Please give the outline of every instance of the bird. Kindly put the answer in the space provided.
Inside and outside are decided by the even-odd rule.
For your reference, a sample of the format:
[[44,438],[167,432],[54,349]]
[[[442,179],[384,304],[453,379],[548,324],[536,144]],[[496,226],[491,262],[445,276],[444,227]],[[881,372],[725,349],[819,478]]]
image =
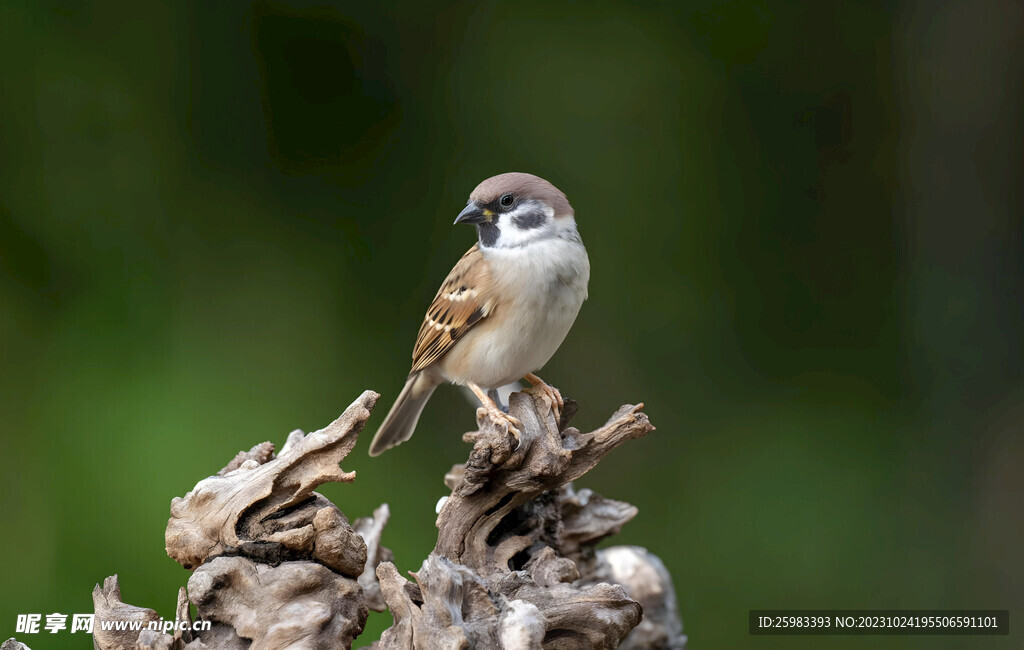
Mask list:
[[429,398],[440,384],[449,383],[470,388],[493,421],[506,421],[509,432],[519,440],[521,423],[499,406],[497,388],[524,379],[551,397],[556,416],[564,405],[559,392],[534,374],[548,362],[566,337],[588,295],[590,261],[576,224],[574,211],[564,193],[543,178],[524,172],[508,172],[485,179],[475,188],[453,224],[475,225],[478,240],[460,259],[447,276],[427,310],[414,345],[411,370],[400,393],[371,442],[369,453],[373,457],[409,439]]

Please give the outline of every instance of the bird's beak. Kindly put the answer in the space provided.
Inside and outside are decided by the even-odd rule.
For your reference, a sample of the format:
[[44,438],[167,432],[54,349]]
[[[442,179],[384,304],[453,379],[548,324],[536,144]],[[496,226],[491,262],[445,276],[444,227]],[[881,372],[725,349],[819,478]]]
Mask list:
[[453,224],[478,224],[490,221],[494,214],[489,210],[484,208],[480,208],[475,202],[470,202],[459,214]]

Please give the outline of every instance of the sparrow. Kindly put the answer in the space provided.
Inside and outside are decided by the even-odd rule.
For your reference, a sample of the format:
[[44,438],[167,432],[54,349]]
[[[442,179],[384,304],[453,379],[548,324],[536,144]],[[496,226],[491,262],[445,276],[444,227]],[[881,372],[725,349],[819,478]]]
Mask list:
[[497,388],[524,378],[551,398],[557,419],[563,404],[559,392],[532,373],[543,367],[561,345],[587,296],[590,262],[576,225],[574,211],[564,194],[551,183],[530,173],[510,172],[486,179],[475,188],[454,223],[475,225],[479,239],[453,267],[428,308],[413,349],[411,369],[403,389],[371,442],[369,453],[372,457],[411,438],[425,405],[438,385],[446,382],[470,388],[492,419],[508,423],[510,432],[518,439],[521,423],[497,405]]

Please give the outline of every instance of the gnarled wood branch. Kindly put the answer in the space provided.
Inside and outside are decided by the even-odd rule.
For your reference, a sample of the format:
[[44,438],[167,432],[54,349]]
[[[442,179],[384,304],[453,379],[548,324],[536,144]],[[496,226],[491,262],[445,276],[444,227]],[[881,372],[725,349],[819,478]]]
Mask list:
[[[616,648],[641,621],[642,605],[630,595],[637,586],[620,582],[593,545],[617,531],[638,512],[632,505],[602,498],[588,490],[575,491],[570,483],[595,466],[604,455],[622,443],[654,430],[640,406],[624,405],[600,428],[586,435],[566,425],[576,406],[570,402],[559,423],[547,392],[532,389],[510,396],[510,413],[522,423],[518,447],[505,422],[493,422],[482,409],[478,414],[479,430],[464,437],[475,444],[467,464],[455,466],[445,479],[453,494],[442,504],[437,521],[439,532],[436,548],[410,582],[400,576],[393,565],[384,561],[377,570],[382,592],[396,622],[377,643],[381,649],[483,647]],[[659,644],[644,647],[681,648],[684,644],[669,581],[662,594],[671,597],[672,620],[653,622],[643,637]],[[651,598],[651,606],[661,612],[661,603]]]
[[341,471],[339,465],[356,444],[358,435],[379,395],[367,390],[336,420],[322,430],[306,435],[299,431],[292,432],[279,455],[273,457],[273,446],[265,442],[237,456],[216,476],[203,480],[183,498],[174,498],[165,537],[167,554],[188,569],[193,569],[209,558],[228,553],[240,554],[261,561],[279,561],[304,558],[312,559],[342,574],[357,578],[362,573],[366,558],[365,544],[336,506],[312,489],[328,481],[351,482],[355,474]]
[[639,406],[623,405],[601,428],[586,434],[566,425],[577,407],[568,401],[557,423],[548,393],[534,388],[510,397],[511,413],[523,424],[517,440],[503,421],[495,422],[478,410],[479,430],[463,436],[475,445],[466,464],[454,466],[444,480],[452,491],[438,513],[438,542],[411,582],[400,575],[380,538],[390,515],[386,504],[350,525],[342,511],[313,490],[324,481],[353,481],[338,465],[352,449],[378,395],[367,390],[330,426],[309,435],[296,430],[276,457],[271,443],[255,445],[173,504],[166,534],[167,553],[193,572],[187,588],[179,591],[175,620],[191,625],[190,603],[207,629],[176,629],[173,635],[159,630],[101,630],[100,620],[160,621],[157,612],[123,603],[116,575],[93,591],[97,617],[94,634],[96,648],[199,649],[348,647],[362,630],[369,609],[390,608],[395,622],[375,645],[381,649],[488,648],[682,648],[685,643],[670,577],[658,558],[638,547],[594,548],[637,514],[637,508],[571,485],[616,446],[654,430]]
[[[370,605],[382,609],[374,572],[377,563],[392,556],[379,542],[388,514],[386,505],[378,508],[373,517],[355,522],[359,533],[335,505],[312,490],[327,481],[352,482],[355,473],[343,472],[338,465],[352,449],[379,395],[367,390],[336,420],[322,430],[307,435],[293,431],[277,456],[271,443],[262,443],[238,455],[216,475],[199,482],[185,497],[173,499],[165,538],[167,554],[194,572],[179,597],[177,620],[191,623],[188,602],[195,606],[200,620],[209,622],[210,630],[177,631],[173,636],[159,631],[122,631],[111,635],[94,625],[94,638],[97,648],[229,648],[348,647],[364,627]],[[123,604],[115,576],[94,592],[97,618],[157,620],[155,611]],[[368,546],[371,563],[367,566]]]

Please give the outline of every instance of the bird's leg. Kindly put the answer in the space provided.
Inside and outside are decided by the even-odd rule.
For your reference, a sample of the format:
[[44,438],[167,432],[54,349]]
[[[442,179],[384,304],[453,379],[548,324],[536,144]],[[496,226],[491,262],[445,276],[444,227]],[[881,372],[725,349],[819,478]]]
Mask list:
[[499,393],[498,389],[490,389],[487,391],[487,395],[503,412],[508,413],[508,404],[502,404]]
[[521,441],[521,435],[520,430],[523,426],[521,421],[507,413],[505,413],[483,389],[474,383],[467,383],[468,386],[478,398],[492,420],[499,424],[503,421],[507,424],[509,433],[515,437],[517,441],[517,448]]
[[551,399],[556,423],[560,421],[561,417],[561,413],[564,407],[564,402],[560,393],[556,388],[546,383],[539,377],[531,373],[529,373],[523,377],[536,388],[540,390]]

